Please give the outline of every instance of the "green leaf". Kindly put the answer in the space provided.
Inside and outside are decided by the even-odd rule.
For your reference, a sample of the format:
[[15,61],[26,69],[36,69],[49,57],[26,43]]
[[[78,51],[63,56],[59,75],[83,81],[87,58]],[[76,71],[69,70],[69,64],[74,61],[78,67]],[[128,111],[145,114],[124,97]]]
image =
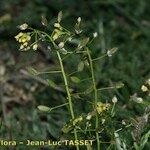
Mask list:
[[116,83],[115,86],[116,88],[120,88],[124,87],[124,83],[120,82]]
[[47,81],[49,86],[53,88],[56,88],[57,86],[53,81],[48,79]]
[[80,81],[81,80],[77,77],[75,76],[71,76],[73,77],[70,77],[71,81],[75,83],[79,83]]
[[41,22],[43,26],[47,26],[48,24],[48,22],[45,16],[42,16],[41,18]]
[[141,139],[140,146],[140,150],[142,150],[145,146],[148,141],[148,140],[150,137],[150,131],[149,131],[144,135],[143,136]]
[[40,73],[32,67],[27,67],[27,70],[29,74],[34,75],[38,75]]
[[117,149],[120,150],[128,150],[126,148],[126,144],[123,142],[122,141],[120,138],[119,134],[116,132],[114,132],[115,140]]
[[84,62],[82,60],[78,65],[78,70],[79,72],[83,71],[84,67]]
[[63,134],[64,133],[68,133],[69,132],[74,128],[73,125],[65,125],[62,129]]

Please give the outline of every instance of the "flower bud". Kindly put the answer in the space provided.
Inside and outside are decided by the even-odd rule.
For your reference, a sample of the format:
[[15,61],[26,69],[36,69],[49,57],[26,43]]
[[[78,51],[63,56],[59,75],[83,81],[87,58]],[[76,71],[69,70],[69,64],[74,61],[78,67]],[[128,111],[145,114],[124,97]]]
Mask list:
[[37,50],[38,46],[39,45],[35,44],[33,46],[33,50]]
[[64,42],[60,42],[58,46],[61,50],[64,46]]
[[20,25],[19,28],[21,30],[26,30],[28,28],[28,24],[24,23],[25,24]]
[[110,58],[112,55],[113,54],[119,49],[116,47],[113,48],[107,51],[107,54]]
[[112,101],[114,104],[117,103],[118,100],[116,96],[114,96],[112,100]]
[[81,17],[78,17],[77,22],[80,23],[81,21]]
[[98,35],[98,33],[96,31],[94,34],[93,32],[93,36],[95,39]]

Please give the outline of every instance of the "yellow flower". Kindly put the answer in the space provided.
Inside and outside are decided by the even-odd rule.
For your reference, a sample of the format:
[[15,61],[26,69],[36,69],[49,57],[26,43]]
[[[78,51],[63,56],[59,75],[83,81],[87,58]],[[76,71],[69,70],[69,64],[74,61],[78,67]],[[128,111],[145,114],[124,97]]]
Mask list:
[[110,104],[108,103],[105,104],[101,102],[98,102],[96,108],[96,109],[98,113],[99,114],[100,114],[104,111],[108,110],[110,106]]
[[54,27],[59,28],[61,27],[59,23],[55,23],[54,26]]
[[16,41],[20,40],[19,39],[23,34],[21,31],[19,34],[15,36]]
[[148,88],[144,85],[142,85],[141,89],[143,92],[147,92],[148,90]]
[[53,40],[59,39],[57,38],[59,37],[57,33],[55,33],[52,38],[53,38]]
[[21,45],[20,46],[20,50],[28,50],[29,48],[28,44],[31,39],[30,33],[26,33],[20,32],[19,34],[15,36],[16,41],[18,41]]
[[83,118],[84,117],[80,116],[73,121],[73,125],[75,125],[83,120]]
[[55,40],[59,38],[60,36],[61,34],[62,36],[62,31],[58,30],[60,29],[55,29],[53,32],[52,38],[54,39],[52,40]]

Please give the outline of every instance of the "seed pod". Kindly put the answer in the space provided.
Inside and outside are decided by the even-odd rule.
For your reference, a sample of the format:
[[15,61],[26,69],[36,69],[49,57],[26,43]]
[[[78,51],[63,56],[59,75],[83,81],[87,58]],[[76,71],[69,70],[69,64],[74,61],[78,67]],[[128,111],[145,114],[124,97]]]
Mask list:
[[43,105],[39,105],[38,108],[40,111],[45,112],[50,112],[52,110],[48,107]]

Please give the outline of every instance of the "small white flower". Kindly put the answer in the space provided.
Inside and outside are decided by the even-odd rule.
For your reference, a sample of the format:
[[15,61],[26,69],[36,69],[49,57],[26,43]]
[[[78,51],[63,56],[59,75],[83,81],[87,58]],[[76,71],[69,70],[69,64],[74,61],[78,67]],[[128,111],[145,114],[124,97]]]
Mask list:
[[25,23],[19,26],[20,30],[26,30],[28,28],[28,24]]
[[81,17],[78,17],[77,22],[80,23],[81,21]]
[[38,46],[39,45],[35,44],[33,46],[33,50],[37,50]]
[[90,115],[89,113],[86,118],[88,120],[90,120],[92,117],[91,113]]
[[143,101],[144,100],[140,97],[137,97],[136,102],[138,103],[142,103]]
[[61,50],[64,46],[64,42],[60,42],[58,46]]
[[114,104],[117,103],[118,100],[116,96],[114,96],[112,100],[112,101]]
[[141,89],[143,92],[147,92],[148,90],[148,88],[144,85],[142,85]]
[[126,123],[123,119],[122,121],[122,124],[125,125],[126,125]]
[[93,36],[95,39],[98,35],[98,33],[96,31],[94,34],[93,32]]
[[102,119],[102,124],[106,123],[105,122],[105,119]]
[[109,49],[107,52],[107,54],[110,58],[112,55]]

